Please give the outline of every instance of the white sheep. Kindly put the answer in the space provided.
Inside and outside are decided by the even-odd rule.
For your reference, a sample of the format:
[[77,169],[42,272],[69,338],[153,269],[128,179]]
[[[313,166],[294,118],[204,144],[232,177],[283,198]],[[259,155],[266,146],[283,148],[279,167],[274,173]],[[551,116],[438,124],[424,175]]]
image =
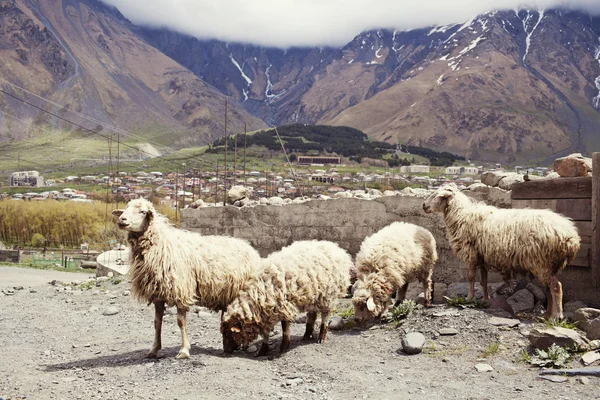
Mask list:
[[258,355],[266,355],[269,349],[269,334],[277,323],[281,320],[283,335],[280,352],[288,351],[290,343],[290,324],[300,312],[308,312],[304,340],[311,340],[317,313],[321,313],[321,324],[317,342],[322,343],[326,337],[330,311],[336,299],[343,296],[349,284],[349,271],[352,266],[352,258],[347,252],[333,242],[312,240],[296,242],[270,255],[263,260],[263,269],[245,284],[238,296],[228,307],[221,325],[225,352],[232,352],[241,345],[247,345],[260,334],[263,340]]
[[433,266],[437,260],[436,243],[432,234],[426,229],[413,224],[402,222],[394,222],[364,240],[356,257],[355,266],[357,273],[357,280],[354,286],[353,302],[355,310],[355,321],[359,323],[364,322],[382,314],[387,308],[392,293],[396,290],[396,305],[404,300],[409,283],[417,278],[423,284],[426,306],[430,306],[433,292],[432,284]]
[[569,219],[550,210],[526,209],[501,209],[472,201],[453,184],[448,184],[440,188],[429,196],[423,204],[424,211],[428,213],[437,212],[444,215],[449,241],[454,253],[469,266],[468,277],[469,281],[468,300],[474,297],[474,282],[477,268],[479,267],[484,298],[489,299],[487,284],[487,268],[499,269],[505,276],[515,272],[530,272],[549,288],[548,307],[545,317],[562,319],[562,286],[556,276],[577,253],[580,247],[580,238],[573,222]]
[[147,357],[156,357],[161,347],[161,329],[165,305],[177,307],[177,321],[181,331],[182,344],[176,358],[189,358],[190,343],[186,331],[186,317],[188,309],[194,304],[206,307],[214,311],[224,311],[229,303],[236,297],[243,284],[261,264],[260,255],[247,242],[235,238],[220,236],[204,236],[172,226],[164,216],[158,213],[150,202],[144,199],[130,200],[125,210],[114,210],[113,215],[117,216],[119,228],[128,231],[128,243],[130,247],[129,271],[132,282],[132,294],[142,301],[155,304],[155,336],[154,343]]

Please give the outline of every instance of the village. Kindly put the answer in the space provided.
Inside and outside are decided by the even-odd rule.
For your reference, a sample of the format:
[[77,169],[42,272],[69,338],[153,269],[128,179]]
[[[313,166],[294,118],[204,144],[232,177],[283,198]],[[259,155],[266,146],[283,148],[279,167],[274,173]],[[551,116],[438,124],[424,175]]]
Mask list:
[[[55,200],[85,202],[96,200],[106,200],[106,187],[111,194],[125,201],[141,197],[155,196],[160,198],[160,203],[174,208],[192,206],[200,198],[205,205],[219,204],[227,190],[233,186],[243,185],[254,199],[275,197],[290,198],[315,195],[331,195],[348,190],[372,188],[379,189],[400,189],[407,187],[434,189],[445,183],[453,182],[463,188],[480,181],[479,176],[485,171],[508,172],[499,164],[486,168],[472,164],[443,167],[416,164],[374,171],[338,172],[339,167],[344,167],[339,157],[305,157],[301,157],[290,174],[282,164],[282,171],[263,170],[244,171],[240,170],[202,171],[198,169],[190,169],[179,171],[153,171],[119,172],[112,175],[68,175],[62,178],[45,180],[38,171],[21,171],[12,173],[8,181],[9,189],[32,188],[28,191],[15,191],[11,194],[7,188],[1,189],[0,198],[11,198],[15,200]],[[513,170],[517,173],[544,176],[551,172],[547,167],[528,168],[516,165]]]

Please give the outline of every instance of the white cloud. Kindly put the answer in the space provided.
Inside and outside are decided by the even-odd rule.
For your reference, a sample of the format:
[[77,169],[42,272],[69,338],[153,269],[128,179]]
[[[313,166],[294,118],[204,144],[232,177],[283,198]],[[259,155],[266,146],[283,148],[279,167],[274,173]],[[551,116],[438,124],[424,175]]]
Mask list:
[[106,3],[116,6],[126,17],[136,24],[168,28],[203,39],[215,39],[278,47],[343,45],[365,29],[384,28],[405,30],[465,21],[479,13],[499,9],[563,7],[587,11],[595,15],[600,15],[600,0],[590,0],[437,0],[405,1],[399,0],[101,0]]

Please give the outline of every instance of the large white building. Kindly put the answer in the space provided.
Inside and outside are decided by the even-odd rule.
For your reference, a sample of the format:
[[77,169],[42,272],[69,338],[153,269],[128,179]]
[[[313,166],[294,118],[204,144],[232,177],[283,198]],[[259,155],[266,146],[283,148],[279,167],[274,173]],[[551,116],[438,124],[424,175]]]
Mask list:
[[408,166],[401,166],[400,168],[400,172],[403,173],[429,173],[431,168],[427,165],[410,165]]
[[44,185],[43,175],[42,177],[38,171],[21,171],[12,173],[9,179],[9,186],[24,186],[39,187]]

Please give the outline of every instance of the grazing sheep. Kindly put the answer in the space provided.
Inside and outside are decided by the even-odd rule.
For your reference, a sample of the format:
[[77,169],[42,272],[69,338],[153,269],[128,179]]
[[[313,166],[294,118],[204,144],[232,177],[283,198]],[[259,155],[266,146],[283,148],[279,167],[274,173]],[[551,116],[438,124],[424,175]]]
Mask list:
[[409,223],[395,222],[363,240],[355,264],[358,276],[354,289],[353,302],[355,310],[355,321],[359,323],[364,322],[382,314],[386,309],[392,293],[396,290],[396,306],[404,300],[409,283],[417,278],[423,284],[426,306],[430,306],[432,295],[432,282],[433,266],[437,260],[436,243],[432,234],[424,228]]
[[206,307],[214,311],[224,311],[229,303],[236,297],[243,284],[260,265],[261,260],[259,255],[247,242],[235,238],[219,236],[205,236],[173,227],[164,216],[160,215],[149,201],[142,199],[130,200],[125,210],[114,210],[112,214],[118,217],[118,228],[128,231],[128,242],[130,249],[130,273],[132,281],[132,293],[140,300],[155,304],[155,337],[153,346],[147,356],[154,358],[161,348],[161,329],[165,305],[177,307],[177,321],[181,331],[182,344],[176,358],[189,358],[190,343],[186,331],[186,315],[189,307],[195,304]]
[[245,284],[238,296],[228,307],[221,325],[225,352],[231,353],[241,345],[247,345],[259,335],[263,338],[262,345],[257,356],[266,355],[269,349],[269,334],[277,322],[281,321],[283,334],[280,352],[288,351],[290,343],[290,323],[303,311],[308,312],[304,340],[311,339],[318,311],[321,315],[321,322],[318,343],[324,342],[327,333],[329,313],[336,299],[344,295],[349,282],[349,271],[352,265],[352,257],[336,244],[330,241],[299,241],[263,259],[263,269]]
[[472,299],[474,295],[474,282],[477,268],[480,269],[481,283],[485,299],[489,299],[487,284],[487,269],[491,267],[499,270],[505,275],[509,275],[513,272],[530,272],[548,287],[548,309],[544,317],[562,319],[562,286],[556,276],[577,253],[580,246],[580,238],[576,228],[571,220],[550,210],[524,209],[500,209],[473,201],[460,191],[453,183],[440,188],[428,197],[422,206],[427,213],[436,212],[443,213],[451,247],[456,255],[469,265],[468,277],[469,281],[468,299]]

